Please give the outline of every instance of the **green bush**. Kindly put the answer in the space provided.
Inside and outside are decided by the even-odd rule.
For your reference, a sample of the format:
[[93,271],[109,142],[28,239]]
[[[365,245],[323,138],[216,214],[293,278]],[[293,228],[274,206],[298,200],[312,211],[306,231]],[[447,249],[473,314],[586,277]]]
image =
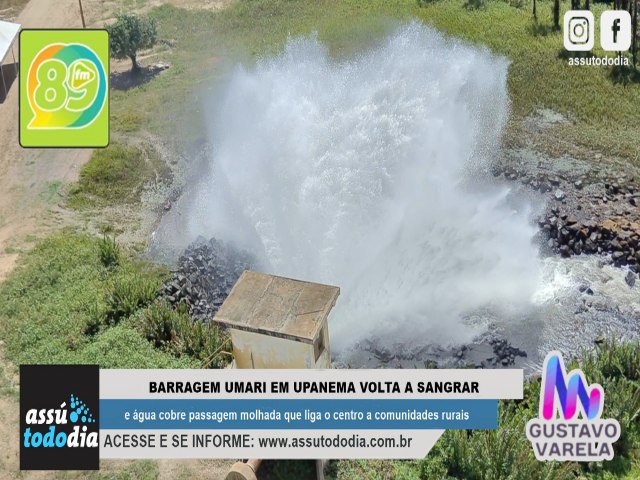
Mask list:
[[[590,382],[605,383],[608,379],[623,378],[636,384],[640,381],[640,343],[636,341],[625,343],[620,343],[613,339],[606,340],[601,344],[596,346],[595,350],[584,352],[579,363],[584,370],[588,372]],[[575,366],[576,362],[571,365]]]
[[217,326],[211,323],[203,324],[199,322],[194,322],[187,313],[174,310],[165,300],[158,300],[142,313],[139,324],[145,337],[157,347],[166,350],[179,357],[186,355],[199,360],[203,368],[219,368],[228,364],[231,356],[230,352],[231,348],[229,337]]
[[119,265],[120,259],[120,251],[119,247],[116,242],[115,236],[111,237],[105,234],[102,240],[99,245],[100,249],[100,258],[103,265],[108,268],[114,267]]
[[118,324],[122,320],[150,304],[157,296],[157,292],[161,283],[158,278],[149,278],[137,273],[132,273],[123,276],[119,276],[114,279],[110,288],[107,292],[105,298],[106,307],[105,316],[106,323],[110,325]]

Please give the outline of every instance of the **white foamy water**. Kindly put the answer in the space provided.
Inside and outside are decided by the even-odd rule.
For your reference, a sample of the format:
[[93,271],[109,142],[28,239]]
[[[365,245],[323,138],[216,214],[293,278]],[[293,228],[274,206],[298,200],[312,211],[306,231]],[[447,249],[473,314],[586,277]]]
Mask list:
[[539,281],[539,263],[532,237],[535,232],[526,205],[515,212],[507,189],[483,181],[479,172],[498,154],[509,107],[506,83],[507,61],[488,52],[445,37],[417,22],[399,29],[378,46],[350,60],[335,61],[315,37],[290,40],[281,55],[235,71],[211,122],[210,136],[214,149],[208,170],[190,195],[191,200],[185,214],[188,238],[202,235],[232,242],[257,254],[265,272],[340,286],[342,293],[331,318],[332,348],[339,349],[368,336],[414,343],[456,343],[468,341],[479,331],[462,320],[467,313],[486,306],[511,309],[529,306]]

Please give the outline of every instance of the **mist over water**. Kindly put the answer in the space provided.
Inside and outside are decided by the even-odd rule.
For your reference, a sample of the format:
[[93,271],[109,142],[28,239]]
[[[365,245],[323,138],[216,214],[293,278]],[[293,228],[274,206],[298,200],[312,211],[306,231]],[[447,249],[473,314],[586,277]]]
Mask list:
[[456,344],[469,341],[483,329],[464,320],[468,314],[482,308],[515,309],[529,306],[539,281],[539,260],[532,240],[535,230],[525,201],[515,205],[508,189],[485,181],[482,172],[499,152],[502,132],[508,117],[507,62],[482,49],[449,39],[417,22],[399,28],[377,46],[351,59],[335,61],[315,36],[290,40],[282,54],[234,72],[210,123],[210,138],[214,148],[208,170],[192,191],[187,213],[187,236],[214,236],[254,252],[265,272],[340,286],[341,295],[329,321],[333,350],[339,350],[359,340],[374,336],[393,342]]

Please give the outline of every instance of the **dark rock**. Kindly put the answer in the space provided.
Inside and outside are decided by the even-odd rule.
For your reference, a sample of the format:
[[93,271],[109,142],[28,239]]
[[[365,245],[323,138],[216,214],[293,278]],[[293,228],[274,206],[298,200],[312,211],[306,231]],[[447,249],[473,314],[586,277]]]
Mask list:
[[628,271],[625,277],[625,281],[630,288],[634,287],[636,280],[636,274],[630,271]]
[[197,321],[207,321],[212,318],[228,294],[243,270],[255,268],[255,260],[247,252],[239,251],[214,239],[207,241],[203,239],[199,239],[186,249],[180,257],[170,279],[165,282],[162,291],[166,296],[167,301],[176,306],[181,303],[186,304],[193,319]]

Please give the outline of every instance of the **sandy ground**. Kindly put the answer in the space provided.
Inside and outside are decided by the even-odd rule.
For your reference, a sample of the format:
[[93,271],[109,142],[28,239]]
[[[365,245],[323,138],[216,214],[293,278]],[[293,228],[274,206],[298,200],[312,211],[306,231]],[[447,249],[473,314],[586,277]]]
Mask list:
[[[91,150],[83,149],[64,150],[22,149],[18,142],[18,87],[17,80],[12,84],[7,97],[0,107],[0,281],[13,268],[18,256],[15,250],[20,248],[29,239],[39,235],[60,222],[55,215],[49,215],[55,211],[56,189],[62,184],[73,181],[77,178],[80,166],[89,159]],[[44,27],[80,27],[81,23],[76,1],[72,0],[35,0],[28,3],[16,21],[27,27],[33,28]],[[13,69],[12,58],[9,54],[5,68],[9,73]],[[17,56],[17,44],[13,48]]]
[[[61,199],[58,193],[61,188],[77,179],[80,167],[91,157],[91,149],[21,149],[18,140],[18,85],[16,79],[11,85],[7,98],[0,105],[0,282],[14,268],[20,252],[30,247],[34,241],[53,229],[76,222],[73,215],[58,205]],[[18,407],[18,380],[15,374],[15,368],[3,358],[3,344],[0,339],[0,450],[0,480],[19,478],[60,478],[51,472],[20,472],[18,464],[19,454],[18,429],[19,412]],[[82,27],[77,0],[31,0],[15,20],[26,28],[43,28]],[[223,478],[232,462],[228,461],[159,461],[158,465],[161,479],[186,478]],[[87,25],[102,26],[104,19],[109,17],[109,6],[117,7],[119,3],[94,0],[83,0]],[[108,475],[127,467],[128,462],[105,462]],[[223,1],[194,2],[177,1],[183,7],[204,3],[207,8],[219,8]],[[4,67],[9,71],[13,69],[12,58],[10,53]],[[17,59],[18,49],[14,44],[14,51]],[[75,478],[83,478],[81,474],[71,476]]]

